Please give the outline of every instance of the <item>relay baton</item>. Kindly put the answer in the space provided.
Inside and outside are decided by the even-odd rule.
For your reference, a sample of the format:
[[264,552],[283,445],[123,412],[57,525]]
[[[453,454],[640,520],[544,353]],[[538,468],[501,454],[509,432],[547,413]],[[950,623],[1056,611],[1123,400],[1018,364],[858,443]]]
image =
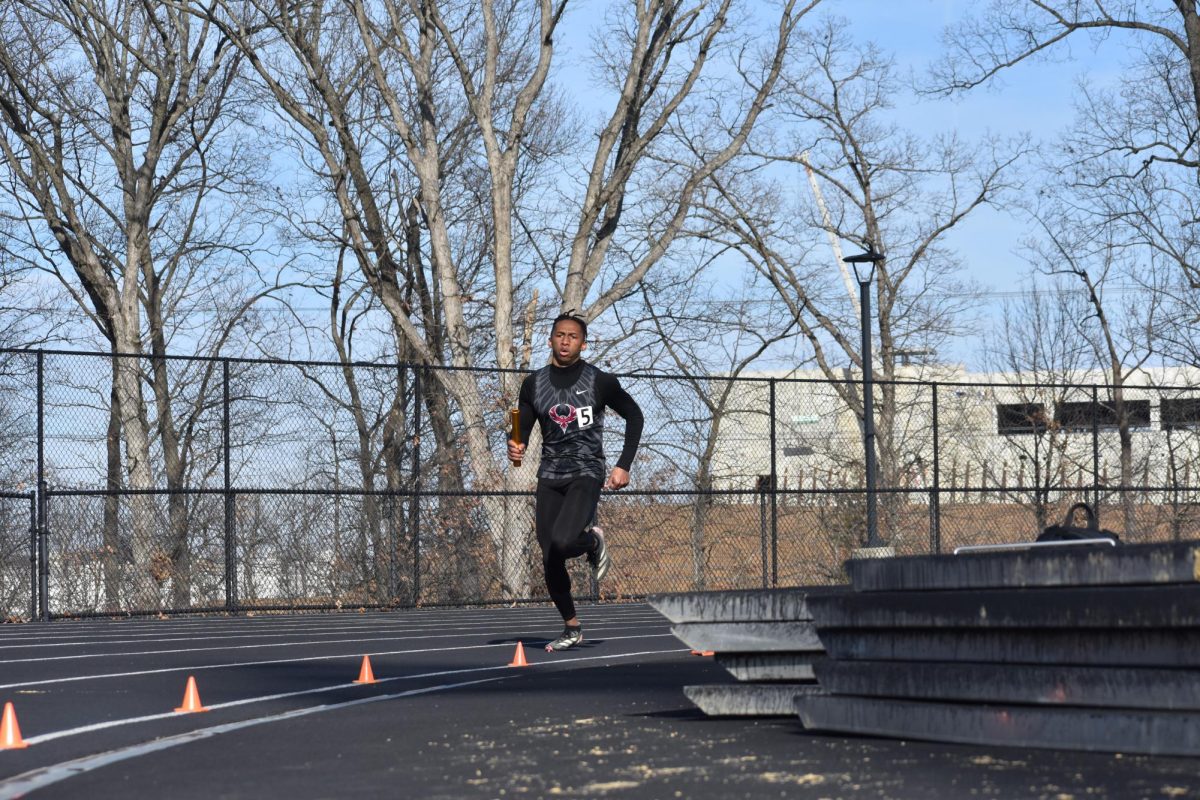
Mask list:
[[[510,439],[517,444],[521,444],[520,411],[516,408],[510,410],[509,414],[510,418]],[[522,465],[522,461],[519,457],[511,462],[514,467],[518,467]]]

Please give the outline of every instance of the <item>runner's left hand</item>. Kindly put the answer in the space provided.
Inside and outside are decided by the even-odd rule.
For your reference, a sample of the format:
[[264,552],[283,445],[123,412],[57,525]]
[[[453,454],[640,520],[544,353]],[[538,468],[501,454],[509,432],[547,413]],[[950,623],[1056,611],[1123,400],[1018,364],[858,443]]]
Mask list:
[[629,484],[629,472],[619,467],[614,467],[603,487],[608,489],[617,490],[623,488]]

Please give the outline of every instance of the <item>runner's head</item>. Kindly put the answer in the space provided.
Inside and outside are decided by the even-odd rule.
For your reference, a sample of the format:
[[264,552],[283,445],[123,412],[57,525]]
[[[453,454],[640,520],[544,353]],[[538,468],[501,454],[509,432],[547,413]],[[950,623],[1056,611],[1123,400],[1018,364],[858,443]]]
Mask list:
[[586,349],[587,329],[587,323],[583,318],[570,312],[560,314],[554,321],[549,341],[551,352],[551,359],[553,364],[561,367],[570,366],[579,360],[582,350]]

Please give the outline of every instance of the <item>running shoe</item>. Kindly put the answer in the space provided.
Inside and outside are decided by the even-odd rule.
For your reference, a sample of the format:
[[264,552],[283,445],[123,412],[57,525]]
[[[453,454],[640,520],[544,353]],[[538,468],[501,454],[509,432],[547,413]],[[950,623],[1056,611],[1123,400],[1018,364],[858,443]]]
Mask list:
[[549,652],[566,650],[577,645],[583,641],[582,629],[581,626],[566,626],[560,636],[546,645],[546,650]]
[[590,530],[597,537],[597,544],[593,552],[588,553],[586,558],[592,569],[595,580],[599,581],[605,577],[611,565],[611,558],[607,550],[603,531],[599,526],[593,525]]

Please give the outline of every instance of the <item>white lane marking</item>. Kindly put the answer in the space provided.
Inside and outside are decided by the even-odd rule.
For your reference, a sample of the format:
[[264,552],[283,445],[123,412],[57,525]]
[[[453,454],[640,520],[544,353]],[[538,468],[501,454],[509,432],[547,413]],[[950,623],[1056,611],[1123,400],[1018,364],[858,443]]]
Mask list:
[[354,706],[502,680],[512,677],[508,675],[409,690],[403,692],[354,700],[341,703],[308,707],[265,717],[256,718],[195,730],[182,734],[53,765],[21,774],[0,783],[0,800],[11,800],[70,778],[116,763],[192,742],[251,727]]
[[[429,621],[418,624],[409,624],[394,621],[383,624],[370,626],[338,626],[327,629],[313,628],[286,628],[281,630],[199,636],[200,631],[187,635],[164,636],[152,634],[137,635],[137,638],[117,639],[102,638],[92,640],[81,638],[74,640],[47,642],[38,637],[30,637],[39,643],[21,644],[0,644],[0,650],[18,650],[75,646],[103,646],[144,643],[148,640],[153,643],[179,641],[192,641],[199,638],[210,640],[257,639],[298,635],[317,636],[330,636],[360,630],[376,633],[398,633],[408,631],[417,632],[446,627],[446,622]],[[644,615],[615,615],[602,620],[583,618],[584,624],[600,625],[613,623],[652,622],[665,622],[665,617]],[[455,623],[457,630],[494,626],[499,623],[512,624],[511,620],[493,620],[472,618],[469,622]]]
[[[0,638],[7,636],[31,635],[35,632],[67,633],[73,630],[99,633],[137,628],[145,629],[184,628],[235,625],[245,626],[333,622],[366,624],[383,619],[399,617],[438,619],[489,616],[495,618],[530,615],[554,615],[553,605],[531,605],[515,608],[507,607],[441,608],[437,609],[404,607],[388,610],[372,610],[367,612],[345,611],[327,613],[298,611],[286,612],[257,612],[221,613],[209,616],[190,616],[185,614],[162,619],[151,616],[110,621],[102,619],[59,619],[46,623],[37,622],[0,626]],[[578,605],[579,611],[584,614],[601,615],[625,613],[641,613],[652,609],[645,603],[600,605]]]
[[[179,714],[172,711],[156,714],[106,721],[24,738],[26,742],[32,745],[76,735],[144,722],[170,718],[179,718]],[[301,696],[325,693],[354,688],[357,684],[348,682],[303,690],[248,698],[209,705],[210,711]],[[388,677],[376,679],[377,684],[492,671],[513,669],[508,665],[464,668]],[[568,660],[530,663],[528,667],[563,667],[583,661],[626,658],[637,656],[687,652],[686,649],[673,648],[666,650],[643,651],[625,654],[613,654],[573,657]]]
[[[45,641],[97,639],[103,641],[118,637],[138,637],[172,635],[195,635],[205,633],[240,634],[259,633],[265,630],[312,630],[317,629],[344,630],[400,624],[419,626],[429,626],[489,621],[506,624],[522,621],[559,619],[553,607],[543,609],[509,610],[494,612],[478,609],[449,614],[435,614],[417,610],[406,610],[367,615],[354,614],[336,615],[306,615],[302,614],[258,616],[252,618],[225,616],[212,619],[196,620],[125,622],[109,626],[93,620],[82,622],[58,622],[0,626],[0,644],[28,640]],[[660,613],[646,606],[629,606],[614,610],[604,608],[580,609],[579,616],[585,620],[600,621],[611,619],[663,617]]]
[[[40,628],[36,632],[7,635],[0,629],[0,648],[19,648],[22,641],[39,642],[28,646],[64,646],[70,644],[102,644],[119,642],[114,636],[128,637],[130,641],[140,638],[160,639],[166,634],[183,638],[194,638],[210,630],[228,638],[327,630],[331,632],[344,632],[351,629],[381,628],[390,625],[403,625],[415,627],[434,627],[448,624],[445,616],[439,619],[402,619],[402,616],[423,616],[423,612],[395,612],[391,617],[378,616],[365,619],[356,617],[335,618],[325,617],[301,622],[277,617],[252,619],[228,618],[202,625],[198,623],[192,625],[185,621],[178,625],[166,623],[121,623],[122,630],[109,633]],[[659,614],[639,606],[616,613],[594,614],[580,613],[584,623],[636,619],[654,620],[664,618]],[[453,624],[513,623],[512,616],[544,617],[544,613],[534,614],[454,614],[455,617],[468,616],[466,621]],[[270,634],[250,628],[268,628],[284,633]],[[99,623],[64,623],[72,626],[100,624]],[[548,609],[535,609],[542,613]]]
[[[263,622],[231,619],[223,620],[218,624],[192,625],[140,625],[133,621],[119,627],[110,626],[105,630],[86,630],[74,625],[71,630],[56,630],[51,626],[24,628],[23,633],[6,635],[0,626],[0,646],[11,646],[26,642],[106,642],[120,638],[155,638],[167,636],[241,636],[269,631],[285,632],[320,631],[348,631],[396,625],[415,627],[428,627],[493,623],[507,625],[557,620],[558,614],[508,614],[501,616],[487,614],[440,616],[393,615],[388,618],[315,620],[301,625],[282,620],[270,620]],[[580,614],[582,620],[594,622],[627,619],[656,619],[662,615],[639,610],[617,614]]]
[[[190,617],[184,616],[162,619],[151,617],[128,619],[112,622],[99,619],[75,620],[57,620],[47,623],[38,622],[0,627],[0,638],[40,633],[68,633],[72,630],[100,633],[138,628],[145,629],[188,628],[235,625],[250,627],[258,625],[322,623],[329,622],[366,624],[383,619],[400,617],[436,619],[489,616],[496,618],[529,615],[546,615],[555,613],[553,607],[546,605],[515,608],[472,608],[450,609],[401,608],[385,611],[374,610],[366,613],[347,611],[331,613],[292,612],[237,614],[222,614],[206,617]],[[579,606],[580,613],[587,614],[643,613],[652,609],[647,604],[627,604],[619,606],[609,605]]]
[[[218,645],[201,647],[91,653],[33,657],[0,660],[0,664],[40,663],[106,658],[144,656],[148,655],[155,656],[171,654],[293,647],[310,647],[322,645],[363,642],[375,642],[436,639],[441,638],[459,638],[470,633],[475,634],[490,633],[495,630],[490,626],[481,631],[458,631],[446,634],[380,636],[370,637],[365,636],[331,640],[315,641],[309,639],[298,641],[233,645]],[[588,627],[589,632],[609,630],[616,628],[636,628],[642,625],[614,623],[609,625],[593,625]]]
[[[469,633],[487,633],[495,631],[493,626],[487,626],[478,631],[459,630],[454,633],[415,635],[364,636],[316,641],[309,639],[286,642],[257,642],[253,644],[229,645],[183,648],[87,653],[7,659],[0,659],[0,664],[38,663],[103,658],[175,654],[181,653],[290,647],[308,647],[322,645],[357,642],[375,642],[405,640],[419,640],[460,637]],[[610,624],[597,624],[588,626],[588,631],[610,630],[616,627],[625,628],[656,624],[652,622],[640,623],[629,623],[615,622]]]
[[[99,679],[116,678],[175,672],[185,672],[251,666],[298,663],[346,658],[358,659],[365,655],[380,656],[445,652],[515,646],[511,641],[503,643],[433,648],[382,651],[356,652],[317,656],[212,664],[203,664],[121,672],[84,675],[0,684],[0,689],[9,689],[49,685]],[[629,639],[673,637],[673,633],[667,633],[604,637],[605,642]]]

